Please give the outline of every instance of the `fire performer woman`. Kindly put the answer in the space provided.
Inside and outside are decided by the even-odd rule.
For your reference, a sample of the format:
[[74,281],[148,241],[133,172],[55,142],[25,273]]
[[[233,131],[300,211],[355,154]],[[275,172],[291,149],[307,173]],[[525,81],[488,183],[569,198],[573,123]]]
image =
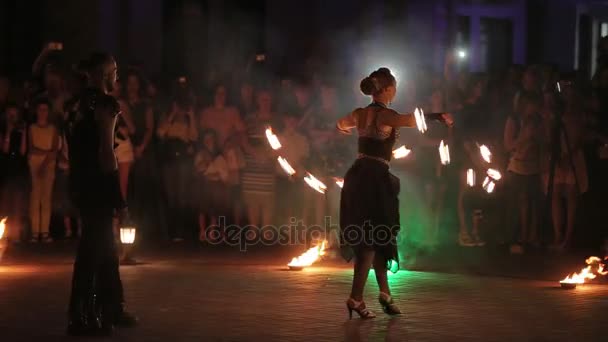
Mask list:
[[[353,310],[362,318],[374,318],[375,314],[367,308],[363,300],[363,293],[369,270],[373,264],[380,291],[379,302],[387,314],[394,315],[402,313],[391,297],[387,276],[387,266],[390,261],[398,262],[396,238],[400,225],[398,197],[400,180],[389,172],[389,164],[399,127],[416,127],[415,117],[411,114],[401,115],[388,107],[396,94],[396,80],[388,68],[380,68],[361,81],[360,88],[364,95],[372,96],[373,101],[367,108],[359,108],[337,122],[337,129],[343,133],[350,134],[351,128],[357,128],[359,156],[347,173],[341,195],[340,214],[340,223],[342,232],[342,243],[353,251],[355,258],[353,283],[350,297],[346,303],[351,319]],[[449,125],[453,123],[451,114],[427,114],[427,119],[439,120]]]
[[70,149],[70,187],[82,218],[82,234],[75,261],[69,310],[68,333],[72,335],[87,335],[110,334],[114,326],[133,326],[136,322],[136,318],[124,311],[123,289],[119,273],[119,267],[112,226],[113,216],[118,212],[123,220],[126,215],[126,205],[120,191],[117,161],[114,150],[115,124],[120,113],[118,102],[109,94],[115,86],[117,79],[117,66],[113,57],[103,53],[94,53],[87,61],[89,85],[76,100],[69,117],[67,130],[68,142]]

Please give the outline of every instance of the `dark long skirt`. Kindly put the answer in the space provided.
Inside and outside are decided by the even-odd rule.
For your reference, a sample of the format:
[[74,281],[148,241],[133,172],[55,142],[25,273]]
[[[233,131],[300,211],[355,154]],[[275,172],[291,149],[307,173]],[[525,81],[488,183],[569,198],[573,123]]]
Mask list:
[[394,261],[398,262],[397,237],[400,228],[399,207],[398,197],[400,189],[399,179],[390,173],[387,165],[379,161],[363,158],[356,161],[346,174],[341,196],[340,211],[341,240],[343,255],[349,261],[352,257],[352,251],[356,256],[360,251],[372,249],[378,254],[383,256],[387,261]]

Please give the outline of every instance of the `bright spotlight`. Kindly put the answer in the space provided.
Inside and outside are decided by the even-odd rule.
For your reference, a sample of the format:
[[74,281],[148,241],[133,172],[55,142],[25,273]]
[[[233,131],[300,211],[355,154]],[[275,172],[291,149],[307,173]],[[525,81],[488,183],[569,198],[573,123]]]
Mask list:
[[466,50],[462,49],[458,49],[460,50],[457,50],[457,56],[461,59],[463,59],[467,57],[467,53]]

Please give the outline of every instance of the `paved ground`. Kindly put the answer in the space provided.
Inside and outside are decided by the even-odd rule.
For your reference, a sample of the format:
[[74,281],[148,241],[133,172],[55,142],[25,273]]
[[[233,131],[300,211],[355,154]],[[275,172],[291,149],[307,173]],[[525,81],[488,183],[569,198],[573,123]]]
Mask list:
[[[605,341],[608,306],[608,285],[588,285],[570,292],[556,288],[556,282],[425,272],[401,271],[390,278],[397,300],[406,315],[390,319],[381,312],[375,300],[377,292],[372,273],[366,296],[372,309],[378,311],[379,317],[370,321],[348,320],[344,302],[350,287],[351,270],[340,264],[325,264],[300,272],[288,272],[283,266],[290,253],[260,254],[215,257],[202,253],[198,256],[163,254],[142,256],[143,265],[121,268],[129,305],[141,317],[142,325],[136,329],[119,331],[111,340],[124,341],[422,341]],[[4,265],[0,264],[0,334],[2,341],[52,341],[71,340],[64,336],[66,306],[69,289],[71,266],[68,258],[51,253],[44,264],[6,258]]]

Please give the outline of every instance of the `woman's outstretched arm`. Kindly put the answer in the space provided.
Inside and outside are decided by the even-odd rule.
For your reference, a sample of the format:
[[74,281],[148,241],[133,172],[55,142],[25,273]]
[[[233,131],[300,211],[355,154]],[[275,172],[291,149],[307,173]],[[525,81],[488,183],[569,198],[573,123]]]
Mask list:
[[357,123],[356,114],[356,110],[352,112],[343,117],[338,120],[336,126],[338,130],[344,133],[349,134],[351,129],[355,127],[356,127]]

